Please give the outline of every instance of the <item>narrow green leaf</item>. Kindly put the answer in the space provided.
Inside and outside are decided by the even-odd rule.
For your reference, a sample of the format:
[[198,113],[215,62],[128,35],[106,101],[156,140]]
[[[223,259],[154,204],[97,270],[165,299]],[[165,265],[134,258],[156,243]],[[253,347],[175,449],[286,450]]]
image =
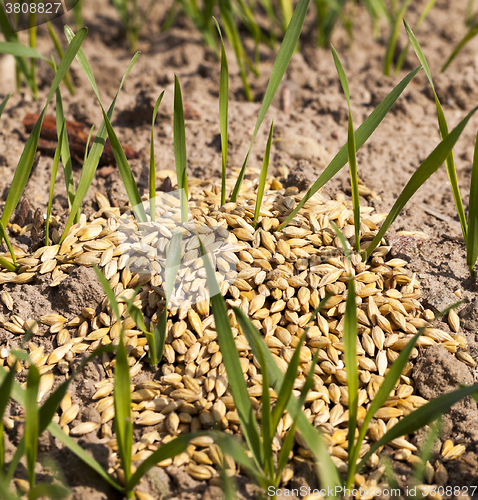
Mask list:
[[182,223],[186,222],[188,215],[188,195],[187,172],[187,162],[186,145],[185,132],[184,113],[180,85],[176,73],[175,76],[174,105],[174,118],[173,122],[174,134],[174,148],[177,179],[180,198]]
[[243,446],[239,443],[230,435],[223,432],[213,431],[209,433],[214,439],[217,444],[221,449],[223,453],[232,457],[234,461],[242,467],[255,478],[259,484],[263,484],[267,483],[267,479],[257,468],[255,464],[247,454]]
[[170,441],[162,445],[140,464],[136,471],[131,477],[128,484],[128,488],[131,490],[138,484],[141,479],[149,470],[160,462],[169,458],[173,458],[186,450],[189,444],[190,440],[199,435],[204,435],[204,433],[192,433],[181,435]]
[[[298,415],[297,415],[284,440],[279,454],[276,473],[276,485],[278,485],[283,471],[289,460],[289,456],[294,444],[294,436],[298,421]],[[315,381],[313,377],[320,349],[317,349],[313,357],[309,371],[305,382],[301,390],[298,404],[301,409],[304,405],[306,397],[309,391],[313,386]],[[304,334],[303,338],[305,338]]]
[[[46,24],[51,38],[55,47],[55,49],[60,59],[64,58],[63,57],[63,51],[57,36],[49,20]],[[75,92],[71,80],[69,71],[67,71],[64,78],[64,82],[72,96]]]
[[457,45],[443,66],[441,72],[445,71],[454,59],[466,44],[478,34],[478,22],[477,22],[471,26],[466,34],[463,38]]
[[273,131],[273,121],[271,125],[263,160],[259,181],[257,192],[256,202],[254,215],[254,219],[256,226],[259,217],[261,205],[263,197],[267,176],[270,159],[270,154],[272,141]]
[[156,172],[155,159],[154,136],[154,126],[158,110],[164,95],[164,91],[163,90],[157,99],[155,104],[153,112],[151,132],[150,157],[150,164],[149,187],[150,213],[151,221],[155,222],[155,212],[156,208],[155,204],[156,192]]
[[235,21],[230,0],[221,0],[219,4],[220,7],[221,17],[226,35],[230,42],[233,48],[239,68],[240,75],[242,80],[245,94],[247,100],[252,102],[253,98],[248,81],[246,69],[244,62],[251,68],[253,68],[247,56],[240,38],[239,32]]
[[95,126],[96,125],[92,125],[89,132],[85,149],[84,159],[83,160],[83,164],[85,164],[87,160],[89,152],[89,147]]
[[417,463],[413,476],[412,484],[418,485],[424,483],[424,471],[426,462],[430,459],[432,452],[433,447],[436,442],[437,438],[441,431],[441,418],[439,418],[430,428],[428,432],[424,443],[420,451],[419,457],[422,461]]
[[394,21],[394,23],[387,46],[386,53],[384,61],[384,75],[390,76],[390,71],[392,64],[399,33],[400,25],[403,18],[407,10],[411,0],[405,0],[401,8]]
[[28,492],[27,496],[28,500],[35,500],[41,498],[48,498],[52,500],[60,500],[64,498],[70,494],[70,490],[61,484],[50,483],[42,483],[37,485],[32,489]]
[[[65,125],[62,132],[62,126],[66,121],[64,113],[60,88],[58,88],[56,94],[56,120],[58,141],[60,142],[60,136],[61,138],[61,156],[68,201],[70,209],[71,210],[75,195],[75,190],[73,176],[71,155],[70,150],[67,130]],[[88,145],[86,149],[87,151]]]
[[289,63],[298,41],[309,5],[310,0],[299,0],[286,32],[273,66],[270,79],[261,106],[249,148],[231,197],[232,202],[236,202],[247,166],[249,158],[255,139],[270,106]]
[[[19,44],[18,35],[12,31],[9,21],[4,9],[3,2],[0,5],[0,29],[5,38],[7,42],[15,43]],[[23,76],[27,85],[33,93],[34,89],[33,87],[31,71],[28,65],[27,58],[20,56],[16,56],[15,59],[16,63],[17,77],[17,82],[19,87],[19,74],[21,73]]]
[[264,355],[260,345],[258,353],[258,361],[261,368],[262,382],[262,396],[261,401],[262,405],[261,418],[262,453],[262,458],[263,462],[261,464],[265,477],[272,479],[274,476],[274,466],[272,442],[275,431],[272,426],[271,403],[270,397],[268,375]]
[[344,93],[345,94],[349,112],[348,125],[348,157],[351,185],[354,218],[355,238],[356,251],[360,253],[360,212],[359,195],[357,169],[357,164],[355,138],[352,115],[350,101],[349,91],[347,79],[342,65],[333,45],[331,47],[335,64]]
[[[2,420],[0,418],[0,482],[5,472],[5,457],[6,453],[5,444],[4,425]],[[0,493],[0,497],[1,499],[1,495]]]
[[51,421],[47,429],[53,436],[61,441],[64,445],[93,470],[109,484],[114,488],[120,492],[123,492],[123,487],[118,484],[102,467],[93,457],[80,446],[69,436],[64,433],[58,425]]
[[399,437],[412,433],[432,423],[451,408],[453,405],[467,396],[478,393],[478,383],[470,386],[466,386],[438,397],[430,401],[405,417],[394,426],[380,439],[373,444],[368,452],[366,453],[357,467],[359,469],[364,465],[372,453],[373,453],[380,447]]
[[475,265],[478,255],[478,133],[475,143],[474,153],[471,176],[468,216],[468,232],[466,241],[467,255],[467,264],[470,270],[470,273],[473,274]]
[[[367,118],[358,128],[355,133],[356,151],[358,151],[373,133],[406,87],[412,79],[422,67],[418,67],[404,78],[388,95]],[[332,178],[338,173],[348,160],[348,144],[345,144],[311,187],[297,206],[282,224],[276,230],[280,230],[288,224],[295,216],[306,202],[322,187]]]
[[[382,406],[388,398],[396,383],[402,374],[405,366],[409,359],[412,351],[418,339],[424,333],[426,326],[420,330],[400,352],[399,356],[391,366],[374,398],[370,404],[363,422],[361,426],[354,450],[354,454],[350,461],[351,464],[357,464],[360,448],[368,429],[368,425],[376,413]],[[441,317],[451,309],[460,304],[454,304],[438,314],[437,318]],[[354,475],[354,471],[349,471],[349,482]],[[358,470],[357,466],[354,470]]]
[[2,417],[3,418],[5,411],[11,396],[12,386],[13,388],[14,377],[16,372],[15,365],[9,369],[10,370],[3,381],[0,386],[0,421]]
[[3,100],[0,105],[0,119],[2,115],[8,101],[11,96],[11,93],[8,93]]
[[[414,29],[417,33],[421,25],[434,5],[437,0],[429,0],[427,4],[420,15],[418,20],[415,25]],[[409,41],[400,54],[395,67],[395,76],[400,71],[406,58],[410,45]]]
[[216,19],[214,18],[215,23],[221,39],[221,65],[219,91],[219,112],[220,124],[221,146],[222,159],[221,192],[221,206],[225,204],[226,192],[226,181],[228,138],[228,112],[229,90],[229,78],[228,63],[221,30]]
[[380,242],[385,233],[399,214],[402,209],[413,195],[434,172],[441,166],[448,156],[469,120],[478,108],[476,106],[439,144],[414,173],[396,201],[379,231],[364,253],[366,261],[373,251]]
[[93,267],[103,289],[107,296],[111,307],[115,315],[116,320],[119,321],[121,316],[120,315],[118,304],[113,290],[111,286],[101,270],[96,266]]
[[131,410],[130,383],[129,367],[126,349],[123,338],[123,332],[121,332],[120,340],[116,355],[116,362],[114,376],[114,408],[115,410],[114,423],[118,446],[118,453],[125,476],[125,486],[127,494],[132,488],[130,484],[131,472],[131,464],[133,437],[133,428]]
[[7,197],[0,223],[5,227],[14,211],[18,203],[27,183],[33,163],[41,128],[48,104],[59,85],[63,77],[79,49],[87,33],[87,29],[83,28],[72,40],[63,58],[55,75],[45,106],[26,143],[14,175],[10,190]]
[[0,53],[12,55],[18,57],[24,57],[28,58],[41,59],[45,61],[49,61],[48,59],[39,53],[32,47],[26,46],[16,42],[0,42]]
[[[434,94],[437,111],[438,121],[440,133],[442,139],[448,135],[448,127],[443,110],[435,90],[430,71],[426,59],[414,34],[405,20],[404,23],[410,42],[416,53],[418,58],[424,69]],[[460,221],[465,242],[467,241],[467,226],[465,214],[457,178],[454,159],[453,152],[451,151],[445,162],[448,176],[454,199],[455,204]]]
[[63,122],[61,130],[59,136],[59,141],[56,148],[52,166],[52,170],[51,174],[49,196],[48,201],[47,214],[45,224],[45,245],[48,246],[49,244],[49,224],[51,213],[53,197],[55,184],[59,165],[60,159],[60,155],[62,148],[63,136],[63,132],[65,128],[65,122]]
[[148,332],[148,331],[145,325],[144,320],[143,314],[141,310],[131,302],[128,306],[128,311],[131,317],[141,331],[144,333]]
[[[305,337],[305,332],[295,349],[287,368],[283,383],[278,394],[275,406],[272,415],[271,427],[274,432],[276,430],[280,420],[283,416],[292,393],[297,375],[300,359],[300,353]],[[239,308],[233,308],[236,314],[237,310]],[[265,365],[263,370],[267,372]],[[240,313],[238,313],[240,317]]]
[[0,262],[3,267],[15,273],[18,267],[16,263],[16,259],[15,254],[10,242],[7,234],[4,228],[2,223],[0,221],[0,238],[3,238],[5,241],[8,249],[12,258],[13,263],[11,263],[4,258],[0,258]]
[[[310,448],[319,464],[321,487],[331,487],[333,492],[335,486],[342,486],[342,480],[339,473],[331,459],[324,441],[319,432],[310,424],[302,410],[300,403],[295,397],[290,397],[287,408],[292,418],[297,420],[297,426]],[[270,351],[265,346],[263,339],[250,320],[242,311],[237,311],[237,319],[243,332],[247,339],[252,351],[256,357],[259,350],[258,344],[262,344],[268,372],[270,384],[278,393],[284,382],[284,376],[274,360]],[[336,498],[332,494],[329,498]]]
[[[93,180],[101,155],[103,151],[107,134],[107,130],[105,122],[103,121],[95,138],[92,147],[82,168],[81,174],[72,208],[60,240],[61,243],[67,235],[76,216],[81,207],[82,202]],[[99,93],[89,64],[81,48],[78,52],[77,59],[97,97],[99,100]],[[118,95],[138,55],[135,55],[126,70],[121,81],[120,85],[107,113],[110,120],[111,120]],[[68,26],[65,26],[65,34],[71,45],[74,34]]]
[[115,350],[115,346],[111,345],[101,346],[88,356],[82,360],[73,373],[59,386],[51,393],[45,402],[40,408],[39,413],[39,430],[40,434],[48,427],[63,398],[68,390],[70,384],[89,362],[105,353],[110,353]]
[[154,342],[156,349],[156,354],[157,364],[161,361],[163,355],[166,337],[167,331],[167,308],[165,308],[161,314],[158,322],[156,326],[153,331]]
[[120,143],[108,117],[100,101],[100,106],[101,106],[110,144],[121,176],[123,185],[127,194],[129,202],[132,205],[135,216],[140,222],[146,222],[147,218],[139,191],[124,151]]
[[25,406],[25,452],[30,488],[33,488],[35,484],[35,466],[38,448],[39,428],[39,418],[37,401],[40,379],[40,374],[36,365],[31,365],[28,370]]
[[165,288],[166,302],[169,302],[174,289],[177,273],[181,262],[182,242],[182,233],[178,231],[172,235],[167,251],[165,273],[165,280],[166,284]]
[[357,346],[357,323],[356,298],[354,280],[350,275],[348,282],[348,292],[346,304],[343,336],[344,348],[344,360],[346,369],[349,400],[348,443],[349,457],[351,457],[354,447],[355,435],[355,431],[357,427],[358,393],[359,388],[358,385]]
[[259,431],[257,423],[249,396],[239,360],[239,355],[234,341],[224,300],[221,294],[212,266],[201,242],[200,242],[204,265],[206,270],[207,278],[207,283],[218,337],[218,341],[223,358],[229,384],[234,400],[244,435],[258,467],[263,463]]

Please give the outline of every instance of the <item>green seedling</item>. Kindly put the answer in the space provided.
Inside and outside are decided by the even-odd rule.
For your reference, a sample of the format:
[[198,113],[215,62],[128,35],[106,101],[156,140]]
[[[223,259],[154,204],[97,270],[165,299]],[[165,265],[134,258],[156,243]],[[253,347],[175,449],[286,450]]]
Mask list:
[[[45,104],[41,113],[25,145],[20,159],[15,172],[0,221],[0,227],[5,228],[19,201],[24,190],[30,174],[34,159],[40,135],[41,128],[46,112],[47,107],[50,101],[67,71],[87,34],[87,29],[83,28],[77,35],[73,37],[69,46],[65,53],[56,73]],[[0,237],[0,243],[3,238],[3,233]]]

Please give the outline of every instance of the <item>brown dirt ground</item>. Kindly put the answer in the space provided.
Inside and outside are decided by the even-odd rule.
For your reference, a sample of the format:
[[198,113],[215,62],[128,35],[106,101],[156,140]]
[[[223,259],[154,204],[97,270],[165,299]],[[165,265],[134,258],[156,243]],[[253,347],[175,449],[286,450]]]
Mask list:
[[[170,1],[156,8],[139,42],[142,54],[127,81],[117,103],[114,125],[121,141],[141,153],[139,159],[130,162],[140,189],[147,190],[150,124],[155,99],[162,90],[166,90],[155,135],[159,169],[174,169],[172,126],[173,77],[177,72],[190,113],[186,123],[189,177],[219,177],[221,164],[219,140],[218,105],[219,64],[212,53],[204,48],[200,35],[183,19],[166,34],[158,28]],[[275,122],[275,137],[270,170],[285,166],[291,171],[287,182],[306,188],[343,144],[347,135],[347,108],[330,52],[315,48],[312,35],[306,35],[302,52],[294,55],[281,88],[287,87],[291,94],[290,114],[284,113],[279,92],[257,138],[250,165],[259,168],[271,119]],[[415,195],[390,230],[395,253],[409,262],[409,267],[418,274],[424,293],[423,304],[437,311],[456,301],[457,289],[471,302],[460,311],[471,355],[478,361],[478,304],[475,300],[476,278],[470,278],[466,264],[465,247],[444,166]],[[370,202],[379,211],[388,211],[414,171],[438,143],[439,135],[433,98],[423,71],[418,74],[358,156],[359,176],[382,198]],[[430,66],[451,129],[478,101],[478,40],[470,42],[445,74],[438,72],[454,44],[463,36],[465,3],[438,0],[418,36]],[[353,116],[357,126],[418,61],[410,50],[405,68],[398,77],[386,77],[381,74],[387,34],[374,42],[368,16],[362,8],[357,8],[353,44],[349,47],[344,31],[338,28],[332,40],[340,55],[350,84]],[[85,0],[84,17],[90,32],[83,46],[93,68],[102,99],[109,105],[130,57],[116,12],[103,1],[100,11],[94,2]],[[80,271],[51,294],[44,283],[5,288],[15,295],[19,315],[26,317],[53,311],[75,314],[84,306],[96,306],[102,297],[92,273]],[[245,102],[234,56],[230,52],[230,167],[239,167],[243,162],[274,59],[272,50],[261,46],[261,77],[250,79],[255,102]],[[24,142],[22,120],[27,112],[40,112],[53,76],[47,65],[39,65],[40,100],[35,103],[26,89],[14,93],[2,118],[0,132],[0,198],[4,203]],[[466,454],[446,465],[452,486],[478,486],[478,411],[475,401],[467,400],[454,406],[445,418],[441,440],[450,437],[467,445]],[[414,379],[421,394],[430,399],[463,383],[478,383],[478,371],[461,364],[442,347],[423,351],[417,361]],[[73,490],[75,499],[112,499],[117,494],[47,434],[40,441],[40,452],[52,455]],[[155,468],[144,488],[159,498],[219,498],[220,490],[189,478],[182,472],[171,467],[165,471]],[[63,91],[66,118],[98,125],[102,116],[93,94],[77,63],[71,70],[76,89],[74,97]],[[478,118],[474,116],[454,148],[458,178],[467,210],[473,149]],[[52,158],[42,156],[27,185],[25,195],[33,209],[46,207]],[[87,215],[96,210],[93,194],[98,189],[120,206],[127,200],[116,168],[107,178],[96,177],[82,209]],[[86,404],[96,381],[104,377],[101,366],[93,364],[72,385],[72,396]],[[14,77],[8,57],[0,59],[0,99],[14,88]],[[347,172],[345,168],[324,188],[324,193],[350,192]],[[52,213],[64,217],[67,206],[63,180],[58,178]],[[79,441],[105,466],[108,455],[99,440]],[[429,238],[420,245],[392,235],[399,230],[423,231]],[[39,29],[39,51],[45,55],[53,52],[44,26]],[[417,0],[406,18],[412,26],[425,3]],[[0,343],[14,345],[18,338],[0,328]],[[242,495],[252,497],[252,486],[241,479]],[[398,474],[399,483],[405,483],[409,471],[401,465]],[[18,428],[7,443],[10,453],[18,440]],[[295,482],[312,485],[310,473]],[[312,17],[303,33],[313,32]],[[87,420],[98,419],[91,409]],[[79,166],[74,171],[76,182],[80,174]],[[29,240],[17,241],[27,247]],[[20,411],[13,405],[10,412]]]

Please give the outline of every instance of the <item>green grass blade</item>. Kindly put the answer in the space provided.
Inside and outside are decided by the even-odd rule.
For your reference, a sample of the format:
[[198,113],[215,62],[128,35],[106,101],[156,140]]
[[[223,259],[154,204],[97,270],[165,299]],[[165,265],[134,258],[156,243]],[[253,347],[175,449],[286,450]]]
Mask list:
[[215,23],[221,39],[221,65],[219,91],[219,111],[220,125],[221,147],[222,158],[221,193],[221,206],[225,204],[226,196],[226,181],[228,138],[228,112],[229,90],[229,74],[227,56],[225,50],[222,34],[217,20],[214,18]]
[[62,149],[63,133],[65,129],[65,123],[64,121],[59,135],[59,141],[56,148],[52,166],[52,170],[51,174],[49,196],[48,200],[47,213],[45,224],[45,245],[48,246],[49,244],[49,224],[51,213],[52,205],[55,183],[59,165],[60,159],[60,153]]
[[109,140],[122,180],[123,185],[127,194],[129,202],[132,205],[135,216],[140,222],[146,222],[147,218],[139,191],[124,151],[122,147],[107,115],[103,107],[100,102]]
[[[422,328],[405,346],[400,352],[399,356],[391,366],[374,398],[370,404],[359,432],[353,456],[350,462],[352,464],[356,464],[358,459],[359,451],[364,438],[365,438],[368,426],[375,414],[382,406],[388,398],[396,383],[399,379],[418,339],[424,332],[426,328]],[[435,316],[438,318],[444,315],[451,309],[459,304],[454,304]],[[356,468],[349,472],[349,482],[354,478],[354,470],[359,470]]]
[[262,468],[265,476],[271,480],[274,476],[274,466],[272,442],[275,432],[272,426],[271,403],[270,397],[268,375],[263,351],[259,347],[258,356],[258,361],[261,368],[262,382],[261,415],[262,456],[263,461]]
[[7,374],[0,386],[0,421],[2,417],[3,418],[5,410],[9,402],[14,380],[14,378],[16,371],[14,365]]
[[188,213],[188,195],[187,172],[187,162],[186,145],[185,132],[184,113],[180,85],[176,73],[175,75],[174,106],[174,121],[173,125],[174,133],[174,147],[176,170],[178,184],[178,188],[180,192],[181,214],[183,224],[187,221]]
[[[60,241],[61,243],[68,233],[79,210],[94,177],[101,155],[103,151],[107,134],[106,123],[103,121],[95,138],[91,149],[83,166],[74,201]],[[88,80],[93,88],[99,99],[99,95],[91,68],[82,50],[79,50],[77,59]],[[111,120],[118,95],[128,75],[130,70],[136,59],[136,55],[129,65],[123,76],[119,87],[107,113],[110,120]],[[65,33],[70,45],[74,34],[68,26],[65,26]]]
[[[276,473],[276,485],[278,485],[283,471],[289,460],[289,456],[294,444],[294,436],[297,425],[297,417],[296,417],[283,442],[279,454]],[[314,386],[314,379],[313,377],[320,349],[317,349],[313,357],[311,364],[306,380],[301,390],[299,401],[299,407],[302,408],[305,402],[306,397],[309,391]]]
[[22,57],[36,59],[41,59],[48,62],[49,60],[33,48],[16,42],[0,42],[0,53],[12,55],[16,57]]
[[131,489],[130,481],[131,475],[131,464],[133,437],[133,430],[131,410],[130,383],[129,367],[126,349],[123,338],[123,332],[121,332],[120,340],[116,356],[116,363],[114,377],[115,381],[114,386],[114,405],[115,411],[114,424],[118,445],[118,454],[124,471],[127,497],[132,498],[128,494]]
[[[91,355],[83,359],[73,374],[61,384],[58,388],[53,391],[45,402],[39,409],[39,435],[46,429],[51,431],[52,419],[61,401],[65,395],[71,382],[73,381],[75,377],[84,367],[88,363],[97,356],[101,355],[104,352],[111,352],[116,348],[110,344],[109,346],[102,346],[94,351]],[[25,437],[22,437],[14,456],[9,465],[8,476],[11,481],[19,462],[24,453],[25,445]],[[12,396],[21,404],[25,407],[25,392],[14,381]],[[74,443],[83,453],[86,458],[91,457]],[[4,373],[0,369],[0,380],[2,380]],[[91,465],[96,471],[100,464],[95,465]],[[64,435],[63,431],[59,428],[59,433]],[[77,452],[70,447],[71,450],[79,456]],[[18,355],[24,354],[19,351]],[[107,478],[109,476],[104,472]],[[83,457],[82,459],[88,463]]]
[[[83,52],[79,53],[77,59],[93,89],[101,108],[107,133],[114,156],[129,200],[133,208],[136,217],[142,222],[146,222],[146,215],[139,192],[126,156],[122,147],[111,124],[109,114],[105,112],[91,69]],[[123,81],[129,73],[139,56],[138,52],[132,59],[123,77]],[[82,182],[82,178],[80,178],[80,185]],[[67,32],[71,37],[71,32]]]
[[8,93],[1,103],[0,106],[0,119],[2,115],[8,101],[11,96],[11,93]]
[[270,106],[289,63],[298,41],[309,5],[310,0],[299,0],[281,45],[272,69],[271,75],[262,103],[256,123],[249,149],[237,180],[231,198],[232,203],[237,201],[238,194],[243,180],[252,148],[256,137],[261,125]]
[[[284,380],[279,392],[274,409],[272,413],[271,427],[274,432],[276,430],[280,420],[283,416],[292,393],[297,375],[300,359],[300,351],[305,339],[305,333],[301,338],[288,365]],[[237,317],[241,316],[242,323],[244,323],[244,319],[240,313],[238,313],[239,308],[234,308]],[[264,372],[267,372],[265,365],[264,367]],[[262,344],[258,344],[259,348]]]
[[157,465],[157,463],[169,458],[173,458],[186,450],[191,439],[199,435],[203,435],[205,434],[200,432],[198,433],[193,433],[181,435],[172,440],[167,443],[162,445],[140,464],[135,473],[131,477],[128,484],[128,488],[131,490],[136,486],[144,475],[153,467]]
[[0,223],[0,235],[5,241],[8,249],[12,258],[13,264],[9,262],[5,259],[4,258],[0,258],[0,264],[5,268],[13,272],[16,272],[17,268],[16,259],[13,248],[10,242],[2,223]]
[[29,491],[27,496],[28,500],[35,500],[41,498],[48,498],[52,500],[59,500],[63,499],[70,494],[70,490],[64,486],[60,484],[50,483],[40,483],[33,488]]
[[472,25],[467,33],[463,38],[457,45],[443,66],[440,72],[444,72],[458,54],[466,44],[478,34],[478,21]]
[[173,291],[181,260],[182,244],[182,233],[178,231],[173,234],[168,247],[166,259],[165,278],[166,285],[165,287],[166,301],[169,302]]
[[107,296],[111,307],[115,315],[116,321],[120,321],[120,314],[118,304],[114,292],[111,287],[111,286],[101,270],[96,266],[93,267],[103,289]]
[[14,211],[24,190],[30,174],[40,134],[41,128],[48,104],[59,85],[80,47],[87,33],[87,29],[83,28],[72,40],[62,60],[56,73],[43,110],[28,139],[23,151],[14,175],[10,190],[7,197],[0,223],[5,227]]
[[164,95],[164,91],[162,91],[157,100],[154,107],[152,121],[151,133],[150,156],[150,166],[149,185],[150,213],[151,221],[155,221],[155,213],[156,205],[155,207],[156,187],[156,172],[155,159],[154,136],[154,126],[158,110]]
[[161,361],[163,355],[167,330],[167,309],[165,308],[161,314],[158,323],[153,331],[154,342],[156,349],[156,354],[157,364]]
[[358,466],[358,469],[365,464],[369,457],[373,453],[380,447],[388,443],[392,440],[407,434],[410,434],[426,426],[433,422],[452,407],[456,403],[467,396],[478,393],[478,383],[470,386],[466,386],[438,397],[430,401],[405,417],[394,426],[379,440],[372,445],[370,449],[365,455]]
[[[434,5],[437,0],[429,0],[429,1],[423,10],[414,28],[417,33],[421,25]],[[400,54],[395,67],[395,74],[396,76],[401,69],[405,60],[410,46],[410,42],[409,41]]]
[[[0,5],[0,29],[3,34],[5,38],[6,42],[15,43],[19,44],[18,35],[12,31],[9,21],[4,9],[3,2]],[[20,56],[16,56],[15,59],[16,63],[17,77],[17,81],[18,83],[19,74],[22,74],[24,78],[27,85],[33,93],[34,89],[32,79],[31,71],[28,65],[27,58]]]
[[397,43],[401,22],[407,10],[411,0],[405,0],[399,12],[394,20],[394,23],[387,46],[384,62],[384,75],[390,76],[390,72]]
[[342,87],[345,94],[349,112],[348,125],[348,157],[351,185],[354,218],[356,251],[360,253],[360,212],[359,195],[357,171],[357,164],[355,138],[350,101],[349,89],[346,76],[342,65],[335,49],[332,44],[331,48],[334,60]]
[[232,8],[229,0],[222,0],[220,3],[220,10],[225,32],[233,48],[239,68],[240,75],[242,80],[245,94],[247,100],[252,102],[253,98],[247,76],[246,68],[244,63],[248,64],[249,67],[253,68],[248,59],[241,41],[238,29],[233,15]]
[[4,425],[2,420],[0,418],[0,481],[3,476],[5,472],[5,456],[6,452],[5,445]]
[[[448,135],[448,127],[443,110],[435,90],[431,74],[426,59],[416,38],[406,21],[404,20],[405,28],[411,44],[415,51],[419,60],[423,67],[433,91],[436,105],[440,132],[442,139]],[[451,152],[445,163],[450,184],[452,191],[462,230],[465,241],[466,241],[467,231],[467,226],[465,214],[457,178],[453,153]]]
[[344,348],[344,360],[346,369],[349,400],[348,442],[349,456],[351,456],[354,448],[355,435],[355,431],[357,427],[358,393],[359,389],[358,385],[357,346],[357,322],[356,299],[354,280],[350,275],[348,282],[348,293],[347,297],[345,315],[343,336]]
[[[63,124],[66,121],[63,108],[63,104],[60,90],[58,87],[56,94],[56,121],[58,141],[60,142],[60,136],[61,138],[61,156],[68,201],[70,209],[71,210],[75,195],[75,190],[73,176],[71,156],[66,125],[61,133]],[[87,145],[86,152],[88,147]]]
[[123,488],[111,477],[93,457],[80,446],[69,436],[64,433],[58,425],[51,421],[47,428],[50,433],[56,438],[60,440],[64,445],[93,470],[109,484],[118,491],[122,492]]
[[37,401],[40,379],[40,374],[36,365],[31,365],[28,370],[25,406],[25,429],[24,433],[25,439],[25,452],[30,488],[33,488],[35,484],[35,466],[38,448],[39,428],[39,418]]
[[[294,397],[290,397],[287,408],[292,418],[297,420],[297,426],[310,448],[319,464],[321,486],[334,488],[342,485],[342,480],[339,473],[331,459],[324,441],[319,432],[310,424],[302,410],[299,401]],[[284,383],[285,378],[281,371],[275,362],[270,351],[267,349],[261,336],[247,316],[242,312],[238,312],[237,319],[243,332],[247,339],[252,351],[256,357],[259,350],[258,344],[262,344],[270,382],[273,388],[278,392]],[[336,498],[333,494],[330,498]]]
[[230,435],[223,432],[211,431],[209,433],[224,453],[232,457],[234,461],[242,467],[255,478],[258,483],[263,485],[268,484],[268,480],[257,468],[254,463],[247,454],[243,446],[239,443]]
[[[412,79],[422,67],[418,67],[410,73],[399,83],[377,107],[358,128],[355,133],[356,151],[358,151],[373,133],[406,87]],[[323,186],[341,170],[348,160],[348,144],[345,144],[322,173],[293,211],[277,229],[279,230],[286,226],[295,216],[306,202]]]
[[470,273],[473,274],[475,265],[478,255],[478,134],[475,143],[474,153],[471,177],[469,202],[468,225],[468,231],[466,243],[467,253],[467,264],[470,270]]
[[72,374],[59,386],[50,394],[48,398],[39,410],[39,430],[40,434],[48,427],[63,398],[68,390],[70,384],[89,362],[105,353],[109,353],[115,351],[115,346],[111,345],[101,346],[88,356],[89,357],[84,358]]
[[439,418],[430,428],[427,434],[424,445],[423,445],[419,455],[421,462],[417,463],[413,476],[412,483],[416,485],[424,483],[424,471],[426,462],[430,459],[432,453],[432,449],[435,443],[437,438],[441,431],[441,418]]
[[478,108],[476,106],[439,144],[414,173],[394,204],[376,236],[364,252],[364,257],[366,261],[382,238],[408,201],[423,184],[443,163],[449,155],[451,151],[469,120]]
[[[64,58],[63,57],[63,51],[57,36],[52,27],[51,23],[48,21],[46,24],[51,38],[55,47],[55,49],[60,59]],[[72,96],[75,92],[71,80],[70,74],[68,70],[64,78],[64,82]]]
[[200,243],[203,260],[207,276],[207,283],[218,337],[218,341],[223,358],[224,363],[231,392],[233,396],[243,432],[249,447],[253,454],[254,459],[259,468],[263,462],[259,430],[247,389],[239,360],[239,355],[234,341],[224,300],[222,296],[211,264],[202,244]]
[[270,159],[271,146],[272,142],[273,130],[273,121],[271,125],[263,160],[259,181],[257,193],[255,209],[254,216],[255,225],[257,226],[257,222],[259,218],[261,205],[265,188],[265,185],[267,180],[267,176]]

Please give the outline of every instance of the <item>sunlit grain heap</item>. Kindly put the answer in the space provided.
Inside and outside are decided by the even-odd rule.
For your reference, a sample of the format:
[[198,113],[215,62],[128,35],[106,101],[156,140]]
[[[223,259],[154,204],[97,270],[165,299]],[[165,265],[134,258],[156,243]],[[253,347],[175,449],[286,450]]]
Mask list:
[[[239,201],[220,207],[220,189],[209,182],[190,181],[190,211],[197,226],[204,228],[204,234],[222,234],[230,248],[217,257],[217,266],[226,274],[234,267],[238,272],[231,284],[224,280],[220,288],[229,306],[238,306],[251,317],[284,374],[314,309],[327,294],[332,294],[307,331],[294,391],[298,395],[308,373],[313,354],[320,348],[314,386],[307,396],[305,412],[310,421],[324,432],[334,460],[343,471],[347,457],[348,399],[342,337],[347,291],[348,264],[330,222],[334,221],[351,244],[354,238],[353,215],[350,202],[341,194],[331,201],[318,194],[309,200],[296,218],[283,231],[274,231],[302,197],[295,188],[284,189],[276,179],[268,181],[257,229],[253,219],[257,181],[245,180]],[[194,305],[184,304],[168,311],[168,335],[159,377],[132,385],[133,414],[135,425],[145,427],[141,440],[133,446],[134,460],[142,460],[174,435],[215,426],[234,433],[239,432],[239,421],[229,389],[210,306],[205,297]],[[413,335],[434,316],[419,304],[419,282],[406,268],[405,260],[387,258],[390,248],[383,241],[366,264],[354,254],[351,269],[355,279],[358,323],[357,361],[359,368],[359,423],[390,365]],[[21,273],[0,272],[0,283],[29,283],[38,274],[51,273],[51,287],[58,286],[75,266],[99,265],[112,285],[124,315],[126,308],[123,297],[132,298],[135,286],[142,285],[135,302],[154,323],[164,307],[164,294],[157,266],[150,273],[134,274],[121,245],[127,235],[120,231],[119,216],[128,209],[112,208],[106,198],[98,193],[99,210],[88,223],[83,215],[61,244],[41,248],[32,255],[20,255]],[[106,299],[97,310],[85,309],[80,317],[67,318],[53,312],[38,319],[56,336],[56,349],[51,353],[36,345],[35,336],[29,344],[30,357],[42,372],[41,398],[52,388],[55,373],[69,374],[71,360],[82,353],[118,341],[122,325],[114,320]],[[98,383],[94,398],[102,424],[79,421],[80,408],[67,397],[62,404],[58,420],[64,431],[76,436],[95,431],[107,439],[113,453],[116,449],[113,428],[113,358],[105,354],[102,361],[109,378]],[[410,361],[386,404],[377,412],[367,435],[368,442],[377,440],[401,418],[426,402],[414,392]],[[194,439],[188,451],[160,465],[187,465],[189,473],[197,479],[216,479],[222,453],[209,437]],[[261,372],[231,310],[229,316],[249,393],[260,420]],[[131,318],[123,318],[132,376],[142,371],[148,373],[146,340]],[[463,336],[429,327],[416,346],[428,346],[440,343],[465,363],[471,363]],[[384,215],[363,206],[360,231],[362,248],[373,238]],[[169,242],[166,222],[144,224],[149,244],[165,248]],[[22,334],[30,327],[37,334],[39,327],[33,320],[12,315],[1,324],[12,333]],[[284,473],[284,480],[291,479],[295,462],[313,457],[298,432],[294,458]],[[390,443],[397,448],[396,458],[416,462],[415,447],[403,437]],[[285,413],[273,442],[276,451],[293,420]],[[199,274],[188,277],[199,298],[206,287],[205,276]],[[1,299],[10,311],[15,308],[8,293],[2,292]],[[450,314],[450,325],[456,333],[459,329],[458,316]],[[199,257],[199,245],[190,244],[190,258]],[[9,364],[12,359],[3,348],[0,363]],[[464,451],[455,449],[445,450],[451,459]],[[374,454],[368,462],[373,469],[379,462]],[[363,456],[370,447],[366,440],[359,455]],[[414,347],[411,359],[419,353]]]

